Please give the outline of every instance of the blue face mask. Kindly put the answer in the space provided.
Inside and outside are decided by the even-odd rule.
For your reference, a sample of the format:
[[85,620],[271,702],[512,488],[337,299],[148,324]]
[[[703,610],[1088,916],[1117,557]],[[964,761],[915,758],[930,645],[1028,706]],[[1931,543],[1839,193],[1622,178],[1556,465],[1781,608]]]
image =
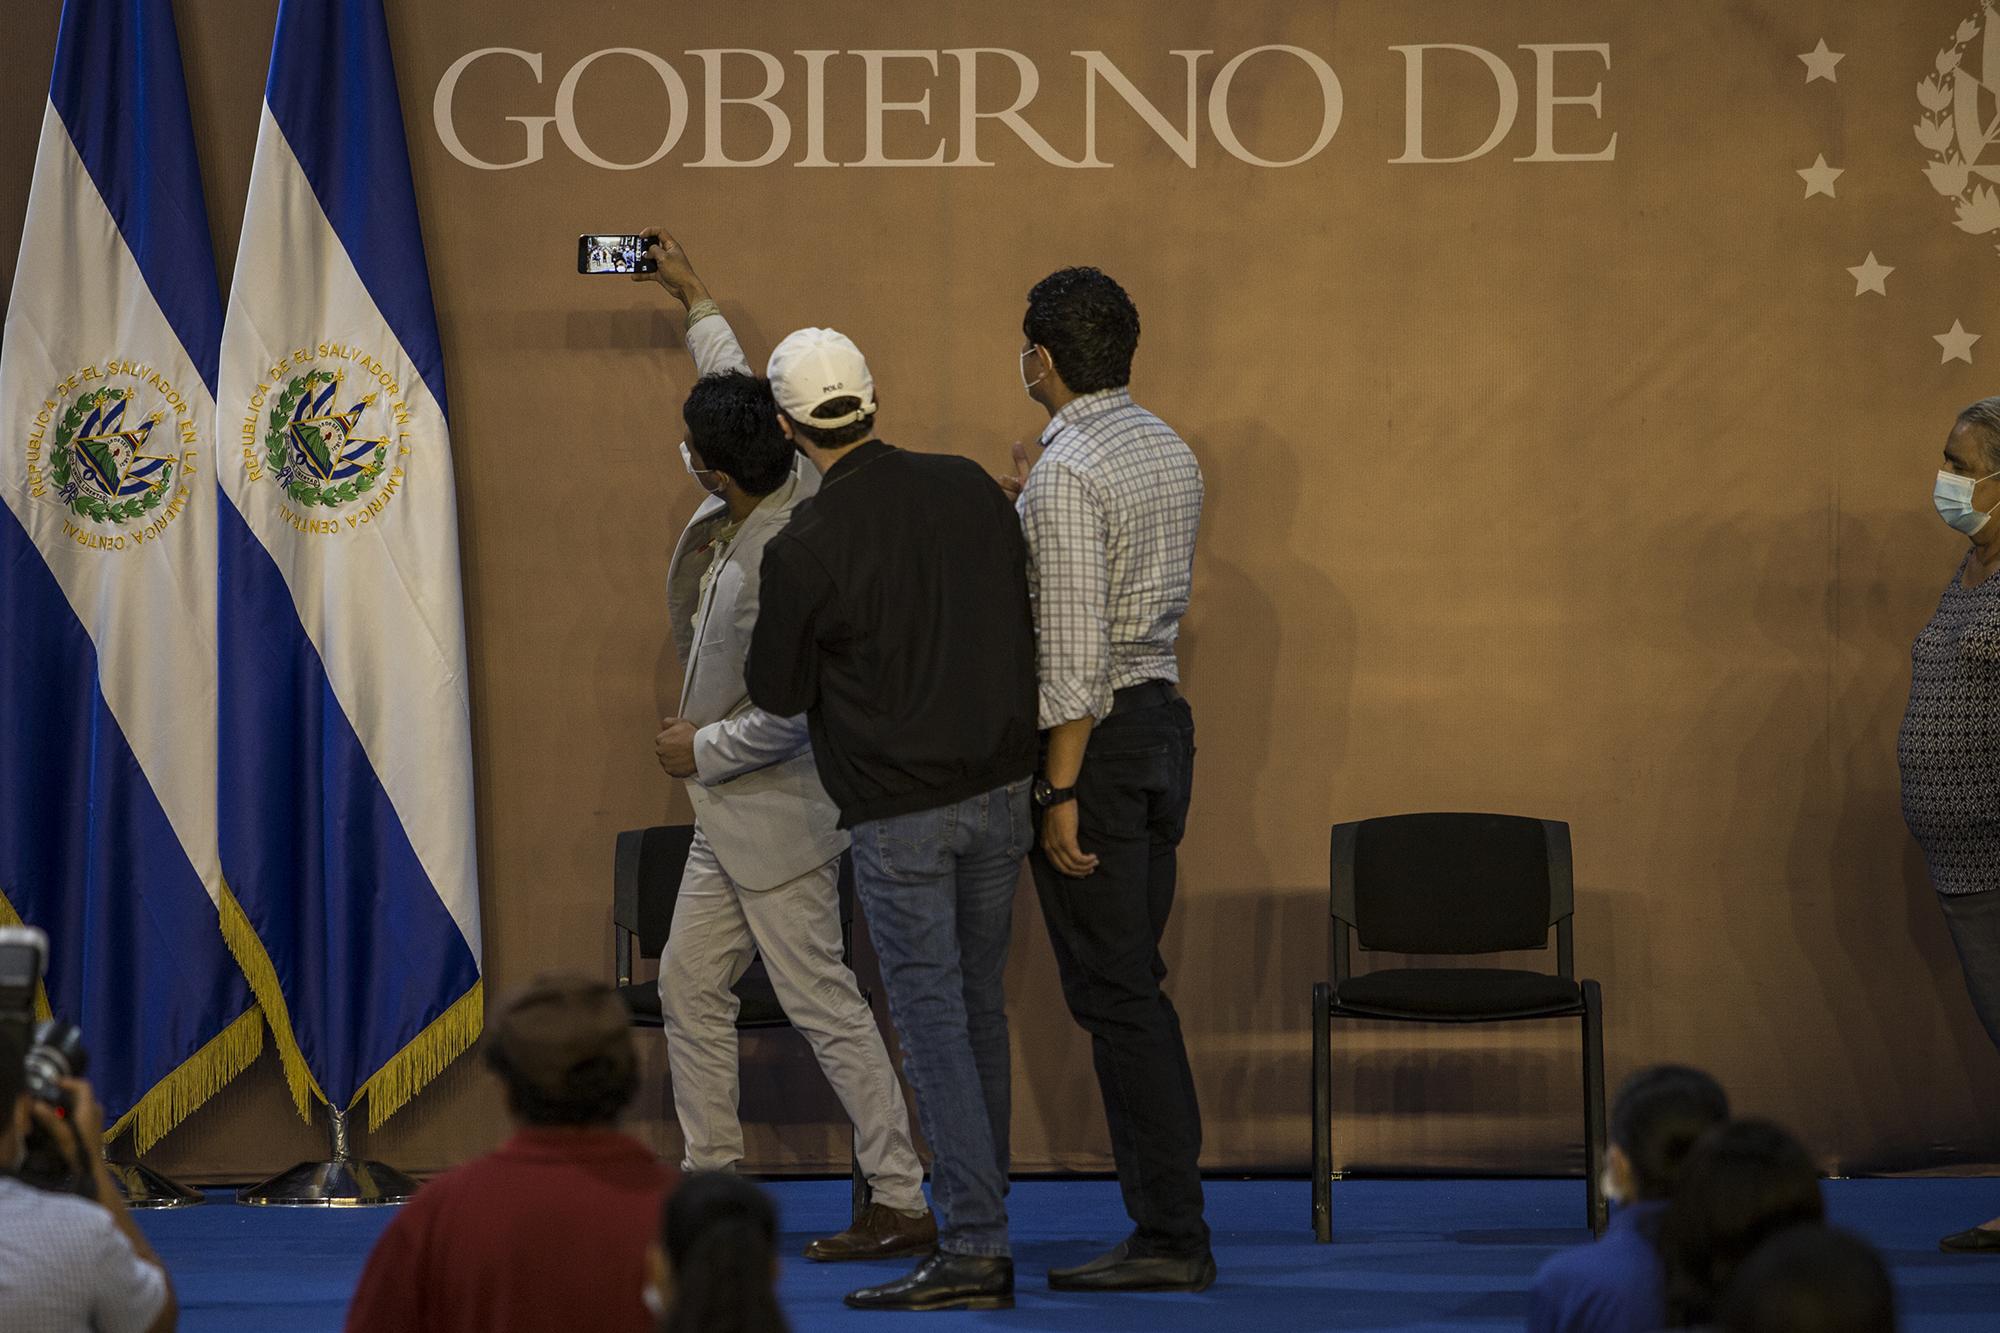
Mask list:
[[1954,529],[1970,537],[1982,530],[1991,519],[1991,511],[1983,511],[1974,507],[1972,501],[1975,487],[1982,482],[1997,477],[1999,472],[1976,480],[1940,470],[1934,488],[1934,505],[1941,518]]

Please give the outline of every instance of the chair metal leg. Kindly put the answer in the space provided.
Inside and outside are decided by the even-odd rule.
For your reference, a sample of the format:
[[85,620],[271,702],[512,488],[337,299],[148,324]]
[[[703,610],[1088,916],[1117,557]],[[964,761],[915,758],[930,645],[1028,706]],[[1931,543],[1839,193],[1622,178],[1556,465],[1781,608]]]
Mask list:
[[1601,1185],[1606,1147],[1606,1117],[1602,997],[1599,982],[1586,980],[1581,985],[1585,1010],[1582,1022],[1583,1036],[1583,1074],[1585,1109],[1585,1160],[1588,1220],[1594,1235],[1602,1237],[1608,1225],[1608,1205]]
[[851,1220],[858,1223],[871,1200],[872,1195],[858,1158],[858,1132],[851,1141]]
[[1314,984],[1312,1034],[1313,1045],[1311,1102],[1312,1125],[1312,1223],[1317,1243],[1331,1242],[1331,1175],[1332,1171],[1330,1014],[1332,995],[1327,982]]

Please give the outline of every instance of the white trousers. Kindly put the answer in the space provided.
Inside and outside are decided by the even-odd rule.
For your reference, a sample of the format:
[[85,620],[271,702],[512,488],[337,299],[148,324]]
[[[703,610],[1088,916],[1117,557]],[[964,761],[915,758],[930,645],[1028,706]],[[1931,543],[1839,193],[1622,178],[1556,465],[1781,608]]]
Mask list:
[[907,1106],[877,1023],[842,958],[837,886],[839,858],[775,889],[746,891],[730,880],[698,826],[695,832],[661,964],[659,982],[676,1114],[686,1142],[683,1170],[733,1169],[745,1152],[739,1116],[738,1001],[732,989],[758,953],[790,1022],[807,1038],[823,1071],[855,1127],[857,1159],[877,1203],[912,1214],[928,1209],[921,1189],[923,1170],[910,1134]]

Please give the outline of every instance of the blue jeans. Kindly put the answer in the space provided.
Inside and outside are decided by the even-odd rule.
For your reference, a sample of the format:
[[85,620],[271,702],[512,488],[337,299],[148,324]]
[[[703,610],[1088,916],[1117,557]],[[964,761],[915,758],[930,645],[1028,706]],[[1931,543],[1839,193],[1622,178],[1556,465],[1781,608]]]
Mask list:
[[932,1199],[939,1216],[939,1249],[950,1253],[981,1256],[1009,1255],[1005,1202],[1010,1148],[1010,1056],[1003,984],[1016,886],[1031,836],[1027,779],[948,806],[858,824],[851,829],[856,887],[878,958],[921,1128],[932,1149]]

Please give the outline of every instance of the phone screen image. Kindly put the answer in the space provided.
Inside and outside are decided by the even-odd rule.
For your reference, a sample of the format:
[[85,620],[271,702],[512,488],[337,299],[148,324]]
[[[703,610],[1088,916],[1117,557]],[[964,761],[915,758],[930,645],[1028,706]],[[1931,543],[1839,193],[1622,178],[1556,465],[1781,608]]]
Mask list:
[[629,274],[655,271],[655,266],[646,256],[647,239],[641,236],[622,234],[587,234],[578,237],[578,272],[584,274]]

